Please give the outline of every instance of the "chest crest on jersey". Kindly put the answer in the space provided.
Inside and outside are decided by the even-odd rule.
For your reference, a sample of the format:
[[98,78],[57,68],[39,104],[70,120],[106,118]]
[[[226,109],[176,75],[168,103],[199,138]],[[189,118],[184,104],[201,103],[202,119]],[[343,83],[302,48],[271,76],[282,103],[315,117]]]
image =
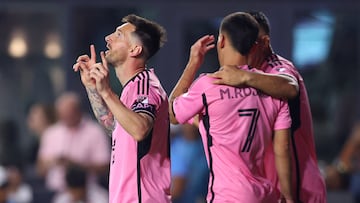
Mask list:
[[139,95],[136,100],[136,103],[148,104],[149,102],[149,101],[147,96]]

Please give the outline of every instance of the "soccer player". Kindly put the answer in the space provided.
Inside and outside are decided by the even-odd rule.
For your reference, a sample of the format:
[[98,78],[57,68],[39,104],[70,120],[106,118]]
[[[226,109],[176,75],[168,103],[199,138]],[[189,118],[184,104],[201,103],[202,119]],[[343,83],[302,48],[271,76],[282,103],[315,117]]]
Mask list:
[[[272,136],[274,132],[274,144],[275,158],[283,194],[288,203],[292,201],[291,186],[291,162],[289,154],[289,130],[291,123],[287,102],[275,99],[260,92],[255,89],[246,87],[242,88],[213,84],[214,79],[205,75],[200,76],[192,85],[196,71],[191,63],[200,64],[203,56],[190,56],[190,65],[186,67],[183,74],[170,95],[170,119],[172,123],[192,123],[192,118],[198,115],[200,120],[199,129],[201,134],[210,172],[207,200],[210,203],[216,202],[220,203],[229,202],[264,202],[268,203],[277,201],[274,185],[265,178],[264,163],[263,158],[266,148],[272,145]],[[238,12],[226,16],[221,23],[217,45],[218,58],[220,65],[238,65],[240,69],[251,70],[246,64],[248,54],[255,43],[258,35],[258,26],[255,20],[249,14]],[[196,55],[205,53],[214,46],[214,36],[204,36],[192,46],[190,55]]]
[[[292,63],[288,60],[274,53],[271,47],[270,40],[270,25],[268,20],[264,13],[260,12],[249,12],[257,21],[260,26],[260,30],[257,44],[254,52],[250,54],[248,64],[265,72],[265,73],[250,72],[241,70],[233,66],[226,66],[211,76],[217,79],[213,83],[220,84],[224,84],[236,86],[247,86],[255,88],[274,97],[288,99],[292,121],[291,133],[292,156],[293,163],[292,166],[294,172],[293,175],[294,193],[298,202],[309,203],[322,203],[326,202],[326,187],[317,164],[317,160],[315,146],[311,112],[309,102],[305,85],[302,77]],[[271,159],[273,153],[267,153],[268,157],[266,157],[267,162],[266,167],[269,177],[276,185],[278,181]]]
[[[110,203],[131,203],[135,202],[148,203],[165,203],[170,202],[170,170],[169,147],[169,128],[168,101],[167,96],[153,70],[146,67],[148,59],[156,53],[165,41],[165,30],[157,23],[132,14],[123,18],[123,24],[116,28],[114,32],[105,37],[108,50],[100,53],[102,62],[96,63],[95,47],[91,45],[91,56],[84,55],[79,57],[73,69],[80,72],[82,82],[85,87],[95,115],[99,121],[112,133],[112,148],[109,184],[109,197]],[[123,88],[120,98],[111,90],[109,83],[109,68],[107,63],[113,64],[117,76]]]

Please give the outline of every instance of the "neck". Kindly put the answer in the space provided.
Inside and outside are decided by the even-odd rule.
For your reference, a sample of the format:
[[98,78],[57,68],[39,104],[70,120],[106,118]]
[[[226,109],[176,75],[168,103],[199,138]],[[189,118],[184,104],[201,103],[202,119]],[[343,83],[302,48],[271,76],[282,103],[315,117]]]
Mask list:
[[[262,62],[267,58],[273,54],[273,51],[270,45],[268,48],[264,50],[263,54],[263,58]],[[261,65],[263,64],[258,64]]]
[[270,47],[267,48],[263,50],[259,53],[255,53],[255,57],[251,57],[248,62],[249,65],[253,67],[261,70],[266,67],[262,67],[263,64],[267,57],[269,57],[273,52],[272,48]]
[[246,56],[244,56],[237,52],[231,52],[224,54],[223,60],[219,62],[221,67],[226,65],[230,65],[237,66],[246,65],[248,62],[248,57]]
[[115,69],[116,75],[120,82],[123,87],[131,78],[132,78],[138,73],[144,70],[146,65],[144,61],[142,60],[134,60],[132,61],[128,61],[120,65],[115,67]]

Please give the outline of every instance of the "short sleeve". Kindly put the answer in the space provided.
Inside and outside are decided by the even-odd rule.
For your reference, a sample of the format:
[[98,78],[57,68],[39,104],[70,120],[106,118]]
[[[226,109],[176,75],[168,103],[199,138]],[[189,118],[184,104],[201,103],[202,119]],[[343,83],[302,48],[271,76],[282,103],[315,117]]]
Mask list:
[[285,101],[280,101],[280,107],[279,112],[274,125],[274,130],[278,130],[290,128],[291,126],[291,120],[288,103]]
[[162,101],[160,97],[160,93],[158,93],[158,89],[154,86],[150,86],[148,90],[144,94],[140,94],[135,91],[131,92],[129,92],[127,100],[129,101],[129,108],[133,111],[137,113],[144,113],[148,115],[154,119],[156,118],[156,113]]
[[182,124],[191,122],[192,118],[196,115],[201,112],[203,108],[202,95],[207,86],[203,76],[200,76],[192,85],[187,92],[183,94],[176,98],[173,102],[173,111],[178,122]]
[[288,65],[283,65],[281,66],[275,67],[269,70],[267,73],[278,75],[281,75],[289,78],[295,82],[297,84],[299,83],[298,78],[295,76],[298,75],[294,73],[291,67],[286,66]]

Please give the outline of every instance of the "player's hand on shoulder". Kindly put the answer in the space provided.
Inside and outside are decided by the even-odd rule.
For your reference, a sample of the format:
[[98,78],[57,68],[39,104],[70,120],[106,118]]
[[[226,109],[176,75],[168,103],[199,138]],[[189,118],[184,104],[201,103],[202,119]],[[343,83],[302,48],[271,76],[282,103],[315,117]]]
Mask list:
[[246,84],[247,76],[247,74],[250,72],[243,70],[239,69],[237,66],[233,65],[227,65],[223,66],[217,71],[211,74],[209,74],[209,76],[215,78],[214,83],[215,84],[220,84],[232,86],[239,87]]

